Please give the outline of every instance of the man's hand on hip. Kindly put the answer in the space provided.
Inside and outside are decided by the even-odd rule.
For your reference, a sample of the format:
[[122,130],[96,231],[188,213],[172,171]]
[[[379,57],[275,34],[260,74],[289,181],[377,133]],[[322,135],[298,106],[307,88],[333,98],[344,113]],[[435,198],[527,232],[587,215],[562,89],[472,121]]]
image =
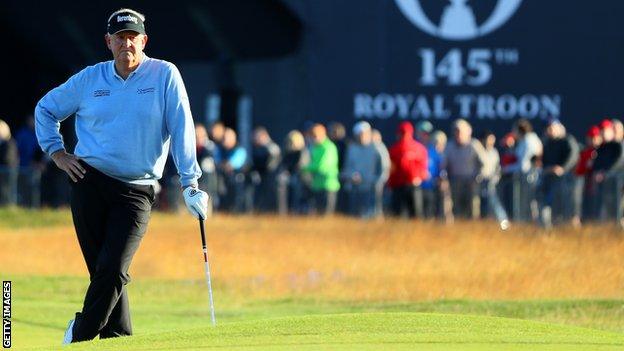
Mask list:
[[208,203],[209,197],[207,193],[197,188],[194,188],[189,186],[183,190],[183,194],[186,206],[190,213],[194,216],[199,219],[206,219],[208,210]]
[[73,182],[77,182],[79,177],[81,180],[86,172],[86,171],[79,162],[79,158],[72,154],[67,153],[65,150],[59,150],[51,155],[52,160],[53,160],[57,167],[67,173]]

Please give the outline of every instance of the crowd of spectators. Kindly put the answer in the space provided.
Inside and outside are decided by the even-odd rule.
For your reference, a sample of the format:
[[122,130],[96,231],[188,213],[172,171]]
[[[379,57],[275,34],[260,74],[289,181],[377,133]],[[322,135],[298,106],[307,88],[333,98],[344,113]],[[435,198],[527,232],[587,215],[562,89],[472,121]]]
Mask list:
[[[497,221],[502,229],[508,229],[512,221],[536,222],[546,227],[559,223],[568,223],[578,226],[586,220],[622,220],[621,202],[624,185],[624,156],[623,151],[624,129],[618,120],[607,119],[589,129],[584,145],[580,145],[559,120],[550,120],[542,136],[536,133],[528,120],[516,120],[511,131],[498,140],[493,132],[485,131],[475,136],[471,125],[464,119],[454,121],[449,137],[427,120],[414,123],[405,121],[397,126],[396,139],[386,145],[378,131],[365,121],[356,122],[349,134],[341,123],[315,124],[304,129],[290,131],[281,146],[272,140],[266,127],[258,127],[253,131],[251,151],[238,146],[235,131],[218,122],[208,128],[197,124],[198,160],[204,173],[199,182],[212,196],[214,210],[233,213],[250,213],[311,214],[324,215],[337,213],[367,218],[379,217],[385,215],[444,220],[450,222],[456,218],[471,219],[491,217]],[[177,184],[174,178],[164,184]]]
[[[232,213],[263,213],[328,215],[337,213],[367,218],[386,216],[435,219],[451,222],[456,218],[471,219],[492,217],[504,231],[513,221],[536,222],[548,228],[561,222],[577,226],[592,220],[615,220],[622,225],[622,191],[624,187],[624,127],[618,119],[606,119],[588,129],[584,143],[579,144],[559,120],[551,119],[540,137],[528,120],[521,119],[514,123],[511,131],[498,140],[494,133],[485,130],[476,136],[467,120],[454,120],[449,137],[427,120],[415,122],[403,121],[397,125],[395,140],[384,143],[381,134],[365,121],[356,122],[349,134],[342,124],[335,122],[328,125],[311,124],[302,130],[292,130],[279,145],[272,138],[266,127],[258,126],[252,131],[252,147],[248,150],[239,145],[237,133],[220,122],[208,126],[196,123],[197,159],[203,173],[199,183],[212,197],[212,211]],[[63,195],[56,194],[66,181],[37,146],[33,119],[29,118],[13,137],[7,124],[0,120],[0,203],[36,207],[43,205],[56,207],[64,203]],[[163,211],[177,211],[182,208],[178,181],[172,161],[168,160],[159,188],[157,206]]]

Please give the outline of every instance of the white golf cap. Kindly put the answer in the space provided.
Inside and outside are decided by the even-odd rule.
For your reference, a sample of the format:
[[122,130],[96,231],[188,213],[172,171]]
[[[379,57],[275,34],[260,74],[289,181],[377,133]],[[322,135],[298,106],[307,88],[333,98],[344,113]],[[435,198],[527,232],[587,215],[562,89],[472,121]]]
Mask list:
[[365,131],[369,131],[371,130],[371,126],[368,122],[362,121],[360,121],[354,125],[352,130],[354,135],[358,135]]

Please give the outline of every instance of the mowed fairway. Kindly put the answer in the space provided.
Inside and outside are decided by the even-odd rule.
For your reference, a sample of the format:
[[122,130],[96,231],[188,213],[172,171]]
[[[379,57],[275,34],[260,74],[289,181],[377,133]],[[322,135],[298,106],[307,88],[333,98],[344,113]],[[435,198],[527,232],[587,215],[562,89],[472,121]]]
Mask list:
[[[217,217],[207,223],[208,241],[213,272],[218,323],[215,329],[210,324],[197,221],[187,216],[155,214],[131,270],[133,281],[129,286],[135,337],[91,342],[68,349],[239,349],[338,349],[501,350],[624,350],[624,238],[611,226],[594,226],[578,231],[566,228],[546,233],[532,227],[518,227],[507,233],[498,232],[494,223],[460,223],[450,226],[434,222],[394,221],[364,221],[342,218]],[[13,342],[16,349],[30,348],[57,349],[68,319],[79,309],[88,280],[68,212],[28,212],[11,210],[0,212],[0,270],[3,280],[13,280]]]

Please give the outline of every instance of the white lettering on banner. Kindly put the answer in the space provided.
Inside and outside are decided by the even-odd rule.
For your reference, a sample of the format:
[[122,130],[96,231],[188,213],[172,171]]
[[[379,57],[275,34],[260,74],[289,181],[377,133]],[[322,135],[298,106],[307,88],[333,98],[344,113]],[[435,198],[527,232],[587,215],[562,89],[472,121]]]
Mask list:
[[117,16],[117,22],[132,22],[136,24],[138,24],[138,20],[136,17],[129,15],[125,15],[127,16]]
[[[424,96],[418,96],[416,99],[416,103],[413,108],[412,111],[412,115],[416,118],[431,118],[432,113],[431,109],[427,100]],[[406,116],[407,119],[411,116]]]
[[496,105],[496,114],[502,119],[511,119],[516,115],[517,111],[517,105],[515,97],[508,95],[503,95],[497,100]]
[[489,95],[477,97],[476,114],[477,118],[482,118],[480,119],[487,118],[493,119],[496,117],[495,106],[495,101],[494,97]]
[[370,118],[374,115],[374,111],[372,109],[372,96],[365,94],[356,94],[354,97],[354,115],[358,118]]
[[[524,95],[520,98],[518,106],[519,112],[522,116],[527,116],[527,118],[534,118],[538,116],[540,109],[540,103],[536,96],[529,95]],[[559,115],[559,111],[555,114]],[[560,101],[558,104],[560,105]]]
[[464,95],[460,94],[460,95],[455,96],[455,102],[458,106],[459,110],[458,113],[460,118],[466,119],[470,118],[471,114],[471,108],[472,104],[474,104],[476,100],[476,97],[472,95]]
[[364,93],[356,93],[353,100],[353,111],[355,119],[384,119],[395,118],[403,120],[408,119],[436,119],[440,120],[454,118],[486,120],[493,120],[498,119],[507,120],[519,118],[538,119],[561,118],[562,96],[555,94],[527,94],[519,96],[508,94],[497,96],[486,94],[458,94],[449,100],[444,95],[438,94],[432,95],[394,94],[382,93],[375,95]]
[[423,48],[419,50],[422,71],[419,81],[422,86],[438,86],[441,80],[445,80],[446,84],[450,86],[459,86],[463,85],[476,86],[483,86],[491,81],[493,74],[493,66],[511,66],[519,64],[519,52],[515,49],[472,49],[468,51],[467,55],[463,55],[462,51],[456,48],[452,49],[441,58],[438,63],[435,50],[430,48]]
[[[545,94],[528,94],[516,95],[503,90],[487,94],[471,92],[465,88],[484,88],[494,80],[496,73],[506,69],[517,69],[520,65],[521,54],[517,48],[472,48],[462,49],[455,47],[450,47],[441,52],[433,48],[418,48],[414,59],[420,61],[415,65],[420,68],[420,76],[410,78],[421,87],[420,91],[440,91],[441,85],[453,89],[462,88],[463,94],[397,94],[382,92],[373,94],[361,92],[354,95],[353,102],[353,112],[356,119],[442,119],[459,118],[481,120],[510,120],[520,118],[537,119],[560,118],[563,100],[561,95],[555,93]],[[394,0],[405,17],[419,29],[442,40],[458,41],[469,40],[484,36],[503,26],[516,13],[523,0],[497,0],[494,9],[485,22],[477,23],[473,6],[467,0],[454,0],[445,5],[439,19],[430,19],[421,6],[422,0]],[[505,82],[505,86],[513,86],[514,81]],[[516,72],[515,77],[523,77]]]
[[398,110],[397,112],[398,116],[400,119],[404,119],[408,118],[410,109],[410,105],[411,105],[413,100],[413,96],[407,95],[396,95],[395,97],[396,105]]
[[448,119],[451,115],[451,111],[447,109],[446,110],[444,96],[440,95],[436,95],[433,97],[434,113],[434,117],[438,119]]
[[388,118],[395,114],[395,105],[394,98],[388,94],[379,94],[373,101],[373,107],[374,111],[376,111],[379,118]]

